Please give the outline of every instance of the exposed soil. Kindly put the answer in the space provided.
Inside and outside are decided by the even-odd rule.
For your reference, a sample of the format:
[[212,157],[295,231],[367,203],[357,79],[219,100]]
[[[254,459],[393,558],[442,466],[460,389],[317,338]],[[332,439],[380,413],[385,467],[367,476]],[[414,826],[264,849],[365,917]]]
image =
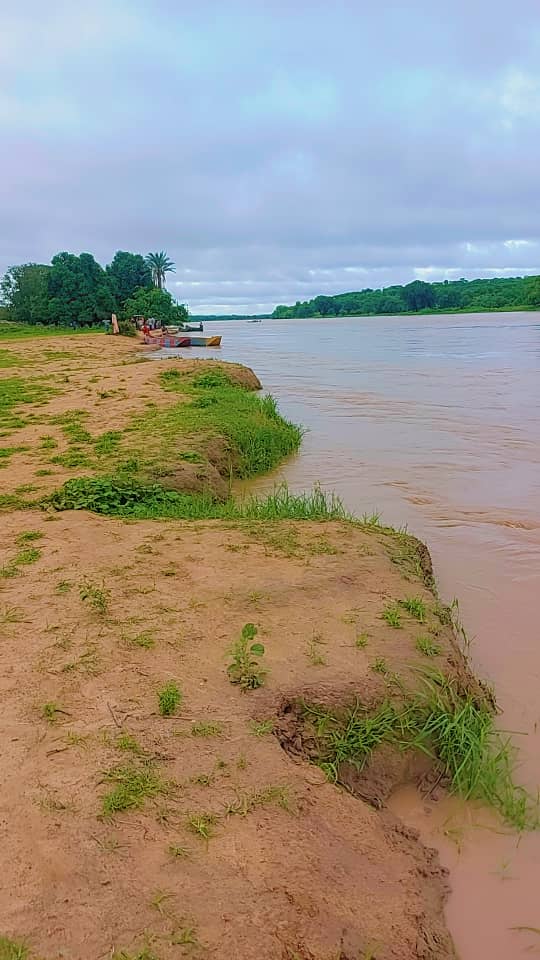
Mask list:
[[[126,950],[125,960],[171,960],[181,956],[273,960],[447,960],[455,956],[443,915],[447,879],[435,856],[383,806],[391,786],[420,772],[383,754],[373,760],[362,782],[333,786],[309,761],[291,706],[300,698],[339,703],[358,695],[366,705],[382,701],[389,680],[372,668],[379,657],[405,681],[414,682],[415,640],[426,629],[404,613],[402,629],[394,629],[380,617],[385,604],[414,594],[433,607],[428,556],[416,568],[397,552],[391,535],[342,523],[127,522],[79,513],[51,514],[22,510],[2,514],[1,568],[9,570],[20,549],[19,534],[34,530],[43,536],[26,542],[41,554],[0,579],[0,628],[3,753],[0,831],[4,877],[0,893],[0,935],[26,939],[33,954],[51,960],[92,960]],[[133,357],[133,344],[115,341],[116,360],[104,358],[104,340],[62,339],[57,348],[85,351],[69,389],[43,409],[89,409],[89,423],[114,430],[151,394],[157,371],[153,364],[121,364]],[[265,686],[245,693],[227,677],[230,648],[246,622],[254,623],[264,646]],[[163,790],[137,807],[104,817],[103,799],[114,787],[106,774],[119,765],[153,773]],[[439,667],[452,673],[460,666],[450,626],[438,625]],[[158,689],[175,679],[184,697],[172,718],[158,714]],[[99,368],[101,378],[125,389],[125,399],[100,402],[90,381]],[[23,454],[16,454],[2,476],[6,490],[28,481]],[[194,819],[213,817],[207,841],[193,829]],[[64,476],[61,470],[45,483],[57,486]],[[365,648],[354,643],[360,633],[368,634]],[[37,346],[20,343],[19,355]]]

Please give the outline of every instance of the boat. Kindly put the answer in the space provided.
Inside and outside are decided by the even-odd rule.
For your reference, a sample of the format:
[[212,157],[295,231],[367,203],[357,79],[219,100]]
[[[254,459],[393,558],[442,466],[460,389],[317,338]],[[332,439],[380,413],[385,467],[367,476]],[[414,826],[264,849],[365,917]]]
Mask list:
[[249,323],[260,323],[263,321],[260,319],[250,319],[246,321]]
[[156,334],[146,334],[143,338],[145,343],[156,347],[167,348],[202,347],[217,347],[221,345],[221,335],[213,336],[197,336],[190,333],[186,333],[180,332],[172,334],[160,332]]
[[184,332],[185,331],[190,332],[197,332],[195,331],[203,332],[203,325],[201,321],[197,324],[184,324],[182,328]]

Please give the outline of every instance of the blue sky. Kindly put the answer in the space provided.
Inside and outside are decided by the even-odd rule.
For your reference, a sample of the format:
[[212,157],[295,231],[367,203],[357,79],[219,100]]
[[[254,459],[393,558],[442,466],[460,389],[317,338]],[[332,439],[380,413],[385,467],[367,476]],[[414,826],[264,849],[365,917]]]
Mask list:
[[383,0],[239,2],[190,4],[168,0],[96,1],[89,5],[29,0],[3,13],[0,40],[0,218],[0,271],[19,261],[47,262],[57,250],[91,251],[105,264],[117,249],[166,250],[178,266],[168,288],[195,313],[264,311],[276,305],[325,293],[425,279],[540,273],[540,11],[537,0],[452,0]]

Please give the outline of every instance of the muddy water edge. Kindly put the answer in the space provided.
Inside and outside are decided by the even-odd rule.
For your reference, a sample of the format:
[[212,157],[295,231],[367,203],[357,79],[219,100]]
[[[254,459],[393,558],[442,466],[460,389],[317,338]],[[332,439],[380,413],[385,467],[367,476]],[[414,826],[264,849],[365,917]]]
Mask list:
[[[540,658],[537,599],[540,582],[540,410],[537,399],[540,368],[540,315],[532,313],[393,318],[343,318],[335,320],[267,321],[254,326],[232,321],[219,326],[224,338],[220,357],[248,364],[258,370],[265,388],[278,396],[284,413],[308,429],[302,452],[271,477],[249,485],[249,491],[260,491],[283,479],[296,491],[317,482],[336,491],[355,513],[378,511],[391,525],[404,525],[429,544],[441,594],[447,601],[456,596],[471,643],[471,660],[478,673],[494,686],[501,711],[500,728],[511,731],[519,748],[518,780],[534,790],[540,782],[539,684]],[[540,909],[536,890],[540,867],[540,835],[510,833],[484,812],[447,798],[423,797],[410,788],[392,799],[393,810],[418,829],[426,844],[436,846],[451,875],[452,891],[447,907],[447,921],[462,960],[503,960],[540,954]]]

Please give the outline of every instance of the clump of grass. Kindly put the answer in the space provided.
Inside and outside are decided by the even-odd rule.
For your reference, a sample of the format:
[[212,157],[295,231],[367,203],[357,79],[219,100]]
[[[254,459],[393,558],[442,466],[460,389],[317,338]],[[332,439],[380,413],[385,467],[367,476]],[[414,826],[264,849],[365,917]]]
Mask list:
[[190,851],[186,847],[174,844],[170,844],[168,847],[168,851],[171,856],[178,859],[188,859],[190,856]]
[[50,459],[50,462],[56,465],[71,469],[79,467],[92,467],[92,461],[84,451],[73,448],[73,449],[63,454],[56,455]]
[[290,788],[285,785],[269,785],[258,790],[241,794],[237,794],[236,800],[227,805],[225,811],[226,816],[238,815],[245,816],[257,808],[263,806],[271,804],[275,804],[287,811],[291,811],[291,803]]
[[160,689],[158,693],[158,707],[160,715],[165,716],[171,716],[175,714],[182,701],[182,694],[178,686],[175,681],[171,680]]
[[322,767],[331,780],[339,781],[341,764],[348,761],[361,770],[374,749],[383,742],[391,743],[403,750],[420,750],[440,765],[442,775],[448,779],[451,790],[466,799],[474,799],[494,807],[508,823],[520,830],[539,828],[540,822],[538,799],[514,783],[513,772],[515,753],[509,740],[495,729],[493,712],[488,703],[461,689],[457,680],[448,678],[439,671],[425,672],[423,690],[397,705],[385,700],[374,712],[366,709],[357,701],[353,707],[335,711],[315,705],[304,705],[302,713],[316,739],[319,754],[316,762]]
[[29,547],[19,551],[13,562],[16,566],[27,565],[34,563],[41,557],[41,549],[34,547]]
[[438,656],[441,652],[441,646],[430,638],[425,636],[420,636],[416,639],[415,644],[416,648],[419,652],[428,657],[433,657]]
[[21,941],[16,941],[4,936],[0,936],[0,960],[27,960],[29,952],[28,946]]
[[129,752],[135,755],[142,755],[144,752],[137,740],[130,734],[124,733],[117,736],[115,743],[116,747],[120,750]]
[[0,626],[11,624],[23,622],[23,614],[17,607],[5,607],[0,613]]
[[230,652],[233,661],[226,670],[231,683],[240,685],[243,690],[252,690],[262,686],[265,680],[266,672],[260,665],[260,659],[265,653],[264,645],[258,642],[253,642],[258,632],[257,627],[251,623],[246,623],[242,629],[240,638],[236,640]]
[[223,731],[222,725],[215,722],[209,722],[199,721],[199,722],[192,724],[191,731],[192,736],[197,737],[206,737],[219,736]]
[[355,646],[359,649],[363,649],[367,646],[369,638],[369,634],[366,632],[362,632],[356,636],[354,642]]
[[55,592],[58,594],[64,594],[70,592],[73,585],[71,581],[63,580],[57,583],[55,587]]
[[375,659],[371,665],[371,669],[375,672],[384,675],[388,674],[389,670],[386,660],[382,657],[380,657]]
[[385,620],[390,626],[396,629],[401,629],[402,627],[400,611],[396,604],[391,604],[386,606],[381,615],[381,618]]
[[44,535],[42,531],[36,530],[22,531],[16,538],[16,542],[18,546],[23,546],[27,543],[41,539]]
[[404,608],[407,612],[417,620],[422,623],[426,621],[427,607],[425,601],[420,597],[414,596],[416,597],[411,597],[398,601],[399,605]]
[[63,712],[59,705],[55,702],[46,702],[41,708],[41,714],[44,719],[48,722],[52,724],[57,722],[58,715]]
[[47,450],[56,449],[58,445],[57,440],[53,436],[48,435],[41,437],[40,449]]
[[208,841],[214,834],[214,828],[217,822],[217,818],[215,814],[203,813],[201,814],[193,814],[188,817],[187,822],[187,827],[194,833],[206,841]]
[[94,450],[97,455],[106,455],[116,452],[122,438],[122,433],[118,431],[106,431],[94,440]]
[[250,727],[253,734],[258,737],[262,737],[273,732],[275,726],[275,722],[271,717],[270,719],[259,721],[253,721],[250,723]]
[[95,612],[103,616],[108,612],[110,597],[110,592],[104,586],[100,587],[90,581],[84,581],[80,587],[79,594],[82,601],[87,603]]
[[155,645],[155,640],[152,635],[148,632],[142,632],[134,637],[126,638],[128,642],[136,646],[140,647],[144,649],[152,649]]
[[157,774],[151,765],[130,763],[128,764],[115,766],[104,774],[104,780],[114,784],[113,789],[102,797],[102,813],[105,818],[110,818],[119,812],[143,807],[146,800],[167,792],[167,785]]
[[159,960],[159,958],[152,952],[150,948],[145,946],[140,950],[135,953],[129,953],[123,950],[119,951],[115,951],[112,955],[111,960]]

